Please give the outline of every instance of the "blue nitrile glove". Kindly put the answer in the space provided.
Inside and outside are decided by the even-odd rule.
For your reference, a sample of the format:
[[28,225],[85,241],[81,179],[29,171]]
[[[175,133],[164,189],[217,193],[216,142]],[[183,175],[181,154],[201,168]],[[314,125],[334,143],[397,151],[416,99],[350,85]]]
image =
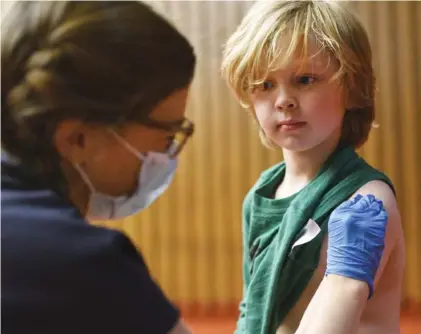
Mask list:
[[380,262],[384,247],[386,225],[388,216],[382,202],[371,195],[364,196],[358,195],[353,198],[343,203],[334,210],[331,215],[328,224],[328,242],[326,275],[333,274],[352,278],[366,282],[369,287],[369,298],[372,297],[374,280]]

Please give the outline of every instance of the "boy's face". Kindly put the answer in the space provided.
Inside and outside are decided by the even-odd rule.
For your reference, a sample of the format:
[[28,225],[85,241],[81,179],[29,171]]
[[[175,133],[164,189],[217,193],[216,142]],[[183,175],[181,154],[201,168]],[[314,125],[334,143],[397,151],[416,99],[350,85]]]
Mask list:
[[258,122],[268,138],[278,146],[284,149],[300,152],[315,148],[329,141],[338,141],[341,135],[342,121],[345,113],[344,92],[339,80],[329,81],[339,68],[337,61],[327,53],[321,52],[316,43],[310,40],[308,46],[309,59],[303,62],[298,55],[285,66],[269,74],[265,82],[254,89],[251,95],[251,99]]

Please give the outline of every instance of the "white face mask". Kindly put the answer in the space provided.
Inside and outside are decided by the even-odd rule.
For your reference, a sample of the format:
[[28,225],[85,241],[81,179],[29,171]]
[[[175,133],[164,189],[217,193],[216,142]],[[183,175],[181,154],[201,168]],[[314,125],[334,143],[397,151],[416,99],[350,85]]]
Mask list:
[[95,188],[87,175],[79,165],[75,166],[91,192],[89,201],[87,214],[88,218],[95,220],[107,220],[118,219],[130,216],[141,211],[146,208],[161,195],[165,192],[173,179],[177,165],[177,160],[170,158],[170,151],[166,153],[150,152],[146,155],[140,153],[121,137],[114,132],[112,132],[119,142],[143,162],[139,174],[137,190],[129,196],[123,196],[115,197],[100,193]]

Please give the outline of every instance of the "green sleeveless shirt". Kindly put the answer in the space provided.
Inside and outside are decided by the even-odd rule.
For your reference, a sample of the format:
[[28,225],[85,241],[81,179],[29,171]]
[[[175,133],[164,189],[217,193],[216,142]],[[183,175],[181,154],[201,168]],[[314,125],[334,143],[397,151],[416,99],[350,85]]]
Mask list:
[[[318,265],[321,246],[327,231],[327,222],[332,211],[367,182],[374,180],[381,180],[393,187],[391,181],[382,173],[370,166],[351,148],[339,148],[331,155],[315,178],[299,192],[285,199],[274,199],[274,194],[285,173],[285,163],[280,163],[265,171],[247,195],[243,204],[243,269],[244,289],[243,300],[240,305],[240,317],[238,321],[236,333],[259,334],[273,334],[297,301],[310,280]],[[319,225],[321,231],[312,241],[298,246],[291,252],[292,245],[300,236],[310,218]]]

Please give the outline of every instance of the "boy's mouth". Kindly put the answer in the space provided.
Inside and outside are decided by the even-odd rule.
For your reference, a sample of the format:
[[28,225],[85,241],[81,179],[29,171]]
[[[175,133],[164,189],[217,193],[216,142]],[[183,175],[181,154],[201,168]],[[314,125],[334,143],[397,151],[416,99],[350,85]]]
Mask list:
[[307,124],[306,122],[291,120],[287,120],[278,123],[277,128],[283,130],[287,131],[296,130],[301,128]]

